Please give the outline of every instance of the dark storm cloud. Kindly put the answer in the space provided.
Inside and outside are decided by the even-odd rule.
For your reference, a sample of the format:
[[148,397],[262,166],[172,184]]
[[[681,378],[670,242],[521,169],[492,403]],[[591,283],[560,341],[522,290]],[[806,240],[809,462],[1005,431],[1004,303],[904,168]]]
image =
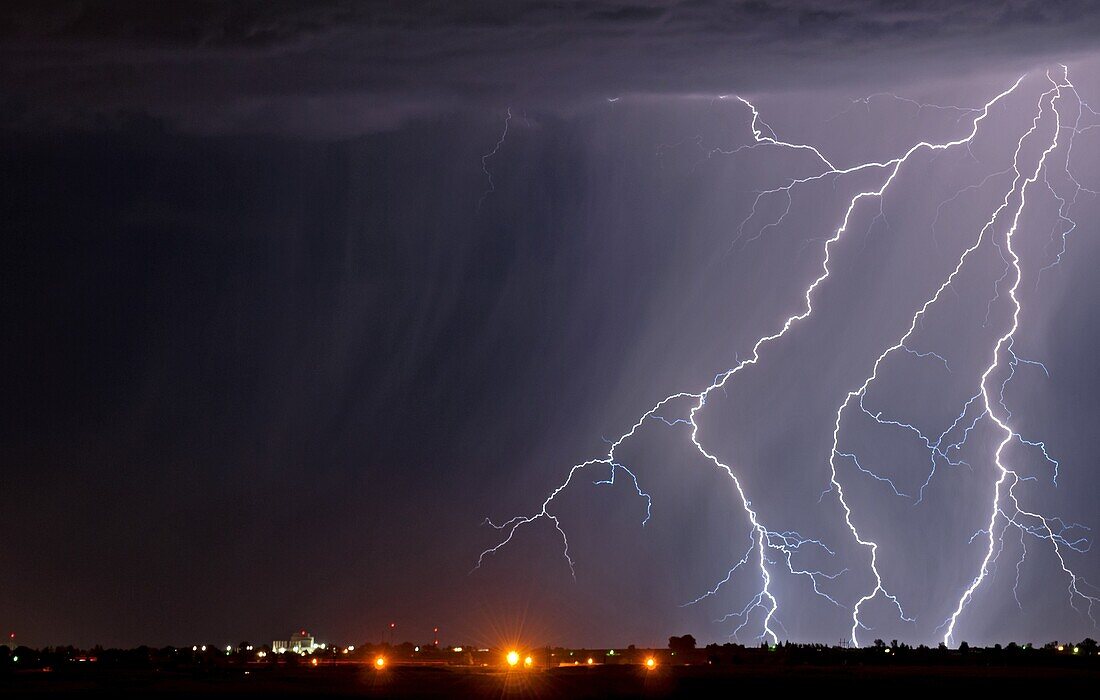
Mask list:
[[[471,577],[478,554],[501,534],[479,523],[533,511],[576,462],[597,456],[661,396],[704,386],[786,318],[820,268],[822,245],[869,174],[801,188],[781,226],[735,247],[738,223],[752,211],[755,192],[817,170],[807,153],[762,148],[720,157],[709,150],[751,143],[750,112],[734,100],[603,98],[760,90],[760,113],[783,138],[814,144],[839,165],[894,156],[920,140],[956,138],[966,123],[954,108],[922,109],[883,97],[854,105],[850,99],[880,89],[939,104],[977,106],[1031,71],[1012,103],[993,112],[973,147],[914,159],[880,207],[860,205],[814,315],[709,404],[701,434],[718,455],[732,459],[767,519],[831,543],[845,605],[866,591],[867,561],[824,489],[835,411],[1002,198],[1016,140],[1030,125],[1045,79],[1037,63],[1066,60],[1084,97],[1097,105],[1100,57],[1074,61],[1099,35],[1096,12],[1083,2],[820,2],[395,3],[4,3],[0,18],[0,314],[0,444],[0,622],[32,644],[263,642],[305,625],[327,640],[372,641],[396,619],[403,638],[422,642],[438,624],[449,642],[495,645],[519,629],[534,643],[660,644],[673,633],[720,640],[734,627],[712,623],[754,593],[750,576],[707,605],[681,607],[720,580],[743,553],[747,526],[726,478],[694,455],[684,433],[652,420],[619,453],[652,496],[653,520],[629,480],[595,486],[607,473],[593,468],[556,500],[578,567],[573,581],[553,527],[530,527]],[[1096,527],[1095,428],[1100,392],[1094,357],[1100,247],[1098,199],[1080,192],[1066,259],[1038,284],[1029,277],[1017,353],[1048,364],[1050,376],[1023,364],[1007,396],[1029,438],[1043,439],[1063,465],[1058,489],[1044,485],[1042,508]],[[860,524],[882,539],[883,570],[921,622],[903,625],[888,607],[868,612],[876,636],[925,642],[979,565],[971,543],[992,484],[982,441],[968,470],[941,470],[921,507],[890,497],[845,465]],[[935,361],[887,367],[871,398],[877,407],[942,429],[968,397],[1002,316],[988,310],[1000,259],[989,249],[923,330],[919,347],[951,358],[950,387]],[[1068,606],[1047,553],[1032,547],[1015,604],[1012,541],[993,587],[981,591],[963,631],[971,643],[1096,637],[1091,625]],[[784,624],[792,638],[833,642],[849,630],[850,613],[777,576]],[[851,440],[912,492],[928,472],[920,442],[851,422]],[[1038,187],[1020,233],[1029,276],[1054,257],[1060,204]],[[1081,186],[1100,191],[1099,131],[1084,120],[1072,154]],[[495,189],[488,198],[483,156],[499,139],[506,104],[513,107],[508,139],[488,162]],[[1100,558],[1080,556],[1081,575],[1100,580]],[[753,221],[779,215],[783,201],[771,198]]]
[[624,93],[686,93],[797,87],[825,83],[890,83],[950,72],[1031,65],[1044,56],[1066,58],[1095,44],[1100,31],[1100,14],[1090,2],[1022,0],[1010,3],[787,0],[648,2],[521,2],[443,3],[422,1],[394,2],[123,2],[17,3],[0,12],[0,74],[7,89],[6,120],[33,123],[140,110],[198,130],[295,131],[320,134],[354,132],[389,126],[409,116],[512,101],[561,108]]

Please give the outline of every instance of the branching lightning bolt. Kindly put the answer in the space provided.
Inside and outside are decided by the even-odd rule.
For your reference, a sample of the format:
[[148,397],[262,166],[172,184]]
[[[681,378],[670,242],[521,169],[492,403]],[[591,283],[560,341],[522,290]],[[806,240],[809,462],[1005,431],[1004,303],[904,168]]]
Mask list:
[[487,179],[487,188],[479,198],[476,209],[479,214],[486,198],[495,192],[495,184],[492,172],[489,168],[488,163],[499,151],[504,144],[508,134],[510,122],[512,117],[511,108],[507,107],[502,131],[497,141],[491,150],[484,154],[481,158],[482,169]]
[[[1002,363],[1002,353],[1016,357],[1011,348],[1020,323],[1022,306],[1017,293],[1023,276],[1020,258],[1012,244],[1026,203],[1027,188],[1039,179],[1049,155],[1058,148],[1062,128],[1062,116],[1057,104],[1064,90],[1076,91],[1069,79],[1067,69],[1063,66],[1064,76],[1061,81],[1050,80],[1055,87],[1042,94],[1046,104],[1033,121],[1032,132],[1037,127],[1043,109],[1048,108],[1053,112],[1055,124],[1049,145],[1042,153],[1034,170],[1020,188],[1019,203],[1005,236],[1005,248],[1011,260],[1013,282],[1008,291],[1012,306],[1011,325],[997,340],[990,363],[981,376],[980,387],[985,412],[1003,436],[994,453],[993,460],[999,475],[995,483],[988,529],[988,546],[976,576],[960,597],[945,626],[944,643],[951,642],[960,616],[988,575],[997,550],[998,539],[995,535],[998,517],[1003,517],[1010,524],[1050,542],[1062,570],[1068,578],[1068,589],[1071,606],[1079,599],[1086,601],[1090,619],[1093,605],[1100,600],[1081,589],[1087,584],[1067,565],[1062,549],[1066,542],[1061,533],[1056,534],[1050,525],[1055,519],[1024,509],[1015,492],[1015,486],[1022,480],[1018,473],[1004,463],[1004,448],[1019,436],[1009,425],[1010,415],[999,413],[997,409],[1003,409],[1003,399],[993,402],[989,379]],[[1012,503],[1008,512],[1002,496]],[[1021,522],[1020,518],[1028,520],[1030,525]]]
[[[498,542],[480,553],[474,570],[512,541],[519,529],[543,519],[551,522],[561,538],[563,555],[575,579],[577,566],[569,552],[569,538],[552,507],[556,498],[571,485],[578,473],[595,466],[608,470],[606,478],[595,480],[595,484],[614,484],[617,471],[626,471],[639,497],[647,502],[645,525],[653,515],[653,499],[641,487],[638,476],[615,454],[650,418],[672,429],[684,426],[693,449],[729,481],[750,526],[749,547],[712,588],[684,605],[694,605],[717,594],[742,569],[753,567],[761,583],[742,609],[719,618],[741,620],[732,635],[741,633],[757,610],[762,616],[759,638],[777,642],[779,602],[773,591],[774,569],[808,580],[813,592],[832,604],[851,611],[851,642],[859,645],[858,630],[868,628],[860,614],[866,604],[879,597],[895,607],[900,620],[912,622],[899,599],[888,588],[879,567],[879,544],[861,531],[839,475],[839,459],[855,466],[857,471],[888,486],[895,495],[920,504],[939,464],[973,467],[958,454],[981,420],[991,421],[1004,436],[992,456],[998,474],[986,533],[989,545],[977,576],[963,593],[945,626],[944,641],[951,641],[959,617],[992,568],[1008,527],[1018,528],[1022,543],[1027,535],[1049,542],[1069,580],[1070,604],[1085,600],[1090,617],[1096,598],[1083,591],[1087,584],[1068,566],[1062,550],[1087,551],[1089,545],[1082,526],[1024,509],[1013,487],[1024,479],[1003,463],[1004,447],[1015,441],[1038,450],[1053,467],[1053,482],[1057,483],[1059,462],[1048,453],[1046,442],[1026,439],[1011,427],[1004,392],[1018,365],[1033,365],[1047,372],[1044,364],[1020,357],[1012,350],[1022,308],[1017,294],[1022,276],[1020,259],[1013,244],[1029,187],[1043,175],[1048,156],[1058,148],[1060,131],[1069,128],[1069,149],[1074,135],[1082,132],[1081,116],[1088,108],[1066,75],[1041,95],[1032,125],[1017,141],[1012,168],[991,175],[939,204],[936,221],[943,207],[969,189],[979,189],[996,176],[1013,174],[1012,184],[971,245],[963,251],[951,273],[915,313],[905,334],[879,355],[865,381],[846,395],[836,410],[828,459],[829,485],[822,495],[835,494],[854,542],[867,551],[874,586],[848,605],[826,587],[849,569],[829,572],[804,568],[794,560],[801,547],[819,548],[831,555],[833,551],[820,541],[768,526],[733,468],[704,444],[698,419],[713,391],[726,389],[734,375],[762,361],[762,351],[814,313],[815,292],[830,276],[834,247],[848,230],[854,213],[863,200],[879,200],[877,219],[885,217],[881,201],[904,165],[919,154],[970,146],[993,107],[1017,91],[1025,75],[979,108],[927,105],[888,95],[923,109],[954,110],[971,123],[965,136],[944,142],[920,141],[894,158],[838,167],[815,146],[781,140],[749,100],[737,98],[751,112],[751,142],[730,150],[713,149],[709,156],[730,155],[765,146],[807,153],[822,170],[757,193],[748,216],[738,226],[735,240],[742,239],[763,198],[779,194],[787,199],[786,210],[756,231],[749,241],[780,225],[790,210],[793,190],[806,183],[868,171],[883,174],[876,186],[851,196],[841,222],[824,241],[819,273],[802,292],[802,309],[786,318],[775,331],[756,340],[749,356],[721,373],[703,390],[670,394],[649,408],[627,431],[611,442],[606,455],[575,464],[534,514],[517,516],[500,524],[485,521],[503,534]],[[934,438],[910,423],[885,416],[882,411],[867,407],[866,396],[885,359],[897,352],[942,365],[945,372],[953,371],[947,358],[934,350],[914,347],[911,341],[928,311],[952,285],[970,257],[986,240],[997,247],[1007,266],[989,308],[998,300],[1001,281],[1012,280],[1006,293],[1013,306],[1012,324],[996,341],[991,362],[981,376],[977,392],[965,403],[955,420]],[[896,483],[862,464],[854,451],[841,449],[842,422],[852,404],[878,424],[913,433],[930,452],[930,469],[917,493],[906,493]],[[1021,172],[1021,157],[1025,144],[1043,132],[1044,115],[1054,113],[1054,132],[1032,171]],[[1044,270],[1056,265],[1065,251],[1065,238],[1075,227],[1068,213],[1080,192],[1089,192],[1069,175],[1076,189],[1069,198],[1058,197],[1063,250]],[[1077,97],[1079,108],[1076,124],[1065,128],[1057,105],[1065,90]],[[995,229],[1007,211],[1012,221],[1002,241],[996,241]],[[997,387],[989,381],[1001,366],[1009,369],[1005,378]],[[1014,596],[1027,549],[1021,544]]]

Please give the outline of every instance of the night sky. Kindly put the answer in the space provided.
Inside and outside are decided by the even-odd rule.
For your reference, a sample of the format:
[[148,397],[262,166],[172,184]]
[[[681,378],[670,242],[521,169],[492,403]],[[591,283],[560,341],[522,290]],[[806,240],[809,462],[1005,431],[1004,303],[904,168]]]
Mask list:
[[[816,145],[837,167],[896,157],[916,143],[965,137],[977,109],[1026,74],[1018,89],[993,108],[971,145],[913,159],[881,202],[857,207],[814,315],[711,398],[699,419],[702,439],[734,467],[770,526],[827,543],[799,563],[839,575],[825,601],[774,557],[780,638],[833,643],[848,637],[852,604],[868,589],[867,555],[846,530],[835,495],[824,496],[835,410],[950,271],[1009,189],[1015,146],[1064,63],[1081,99],[1100,110],[1100,9],[1087,2],[871,2],[841,1],[511,2],[9,2],[0,11],[0,402],[0,626],[29,644],[113,645],[266,642],[303,627],[332,642],[378,641],[391,621],[400,640],[458,643],[662,644],[671,633],[724,642],[758,582],[742,571],[712,599],[682,607],[720,582],[749,546],[751,533],[729,479],[695,453],[684,429],[650,420],[618,455],[652,498],[652,511],[622,472],[610,486],[605,466],[584,470],[554,504],[577,568],[574,581],[552,522],[534,522],[471,574],[481,552],[501,539],[483,520],[534,514],[575,464],[598,457],[661,397],[704,388],[795,312],[851,197],[877,182],[868,172],[823,180],[796,191],[782,224],[761,230],[787,207],[784,197],[767,199],[739,237],[757,192],[821,170],[803,150],[740,147],[753,142],[744,96],[782,139]],[[1004,394],[1015,427],[1059,461],[1057,486],[1042,455],[1018,443],[1007,452],[1027,480],[1020,491],[1042,513],[1099,529],[1097,306],[1100,301],[1100,126],[1100,116],[1073,101],[1065,109],[1079,121],[1069,166],[1080,189],[1068,207],[1065,140],[1019,220],[1022,313],[1014,347],[1022,362]],[[862,529],[878,539],[885,583],[906,607],[908,623],[881,597],[868,606],[865,637],[930,643],[979,567],[993,481],[996,437],[987,420],[961,454],[967,466],[942,465],[917,504],[929,453],[906,429],[878,426],[857,411],[847,419],[844,446],[892,478],[906,500],[850,467],[841,472]],[[893,357],[866,396],[868,406],[939,435],[974,392],[993,343],[1011,320],[997,247],[987,245],[927,320],[908,355]],[[994,570],[959,620],[956,638],[982,643],[1097,637],[1086,599],[1070,596],[1050,543],[1009,528]],[[1068,551],[1083,592],[1100,597],[1100,555]],[[1066,218],[1076,222],[1060,265],[1037,273],[1057,257]],[[758,614],[737,637],[752,644],[762,630]],[[1019,155],[1032,169],[1043,148],[1035,139]],[[1064,539],[1093,536],[1077,526]]]

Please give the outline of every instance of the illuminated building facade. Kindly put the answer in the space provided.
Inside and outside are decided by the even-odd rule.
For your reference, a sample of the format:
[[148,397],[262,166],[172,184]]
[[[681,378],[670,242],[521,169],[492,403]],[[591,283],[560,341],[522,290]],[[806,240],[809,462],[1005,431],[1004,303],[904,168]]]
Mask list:
[[324,648],[324,645],[317,644],[315,638],[304,629],[292,634],[289,640],[274,640],[271,645],[272,652],[280,654],[290,652],[302,654],[307,653],[312,653],[317,649]]

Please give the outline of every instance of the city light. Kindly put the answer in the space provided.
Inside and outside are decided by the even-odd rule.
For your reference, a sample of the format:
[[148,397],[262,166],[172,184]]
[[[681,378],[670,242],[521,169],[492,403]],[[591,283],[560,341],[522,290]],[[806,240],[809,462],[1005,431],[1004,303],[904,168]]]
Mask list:
[[524,660],[524,666],[528,668],[532,666],[533,662],[533,658],[531,656],[527,656]]
[[312,658],[310,662],[312,666],[318,666],[319,660],[316,658]]
[[654,669],[656,666],[656,662],[654,658],[650,657],[645,660],[645,666],[649,669]]
[[515,667],[518,663],[520,658],[518,652],[514,650],[507,652],[506,659],[507,662],[510,667]]
[[593,665],[594,663],[594,659],[590,657],[590,658],[587,659],[587,664],[589,665]]
[[386,662],[385,657],[380,656],[375,659],[374,664],[377,669],[381,669],[385,666]]

